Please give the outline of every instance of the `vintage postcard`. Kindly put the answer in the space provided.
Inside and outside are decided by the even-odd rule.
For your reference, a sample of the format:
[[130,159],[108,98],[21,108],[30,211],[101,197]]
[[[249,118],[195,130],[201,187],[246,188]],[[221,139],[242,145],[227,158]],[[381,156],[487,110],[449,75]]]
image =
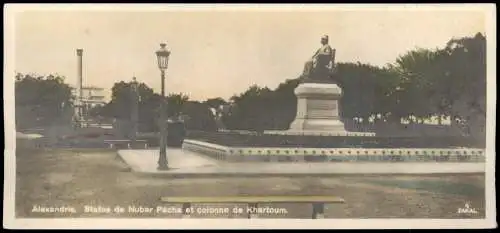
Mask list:
[[86,229],[159,229],[218,228],[222,229],[339,228],[386,229],[493,228],[497,226],[494,182],[496,87],[496,17],[494,4],[326,5],[198,5],[43,4],[7,4],[4,9],[4,118],[5,126],[4,177],[4,227],[12,229],[49,228]]

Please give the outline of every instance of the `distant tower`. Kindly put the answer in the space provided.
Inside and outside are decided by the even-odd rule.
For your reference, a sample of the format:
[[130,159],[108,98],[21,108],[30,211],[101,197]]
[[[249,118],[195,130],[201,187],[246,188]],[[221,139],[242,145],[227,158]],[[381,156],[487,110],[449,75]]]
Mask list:
[[78,65],[78,74],[77,93],[77,119],[80,124],[83,119],[83,102],[82,104],[83,89],[83,49],[77,49]]

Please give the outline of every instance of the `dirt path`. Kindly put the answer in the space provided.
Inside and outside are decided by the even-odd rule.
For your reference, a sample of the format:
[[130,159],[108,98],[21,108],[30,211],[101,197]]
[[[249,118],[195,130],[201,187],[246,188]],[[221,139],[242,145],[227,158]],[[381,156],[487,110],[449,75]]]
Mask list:
[[[162,203],[158,199],[163,196],[211,196],[234,195],[329,195],[342,196],[348,203],[337,205],[328,205],[325,210],[326,218],[462,218],[466,217],[475,218],[484,217],[484,176],[475,175],[447,177],[399,177],[389,178],[385,177],[347,178],[255,178],[173,179],[141,177],[126,171],[125,166],[116,156],[116,151],[90,151],[48,150],[43,152],[17,152],[16,210],[16,217],[135,217],[141,218],[154,217],[166,218],[180,217],[181,213],[156,213],[157,206],[174,209],[181,206]],[[272,215],[263,215],[259,217],[311,218],[311,206],[304,204],[282,204],[271,206],[285,209],[288,214]],[[407,182],[421,186],[433,181],[445,182],[453,187],[465,187],[468,192],[442,192],[430,186],[421,188],[408,188]],[[75,213],[42,213],[33,211],[33,207],[67,207],[68,211],[74,209]],[[466,202],[478,211],[478,214],[466,215],[456,213],[458,208],[463,208]],[[129,213],[129,206],[154,208],[152,213]],[[192,216],[235,218],[247,215],[223,214],[196,214]],[[108,207],[111,213],[85,213],[85,205],[95,207],[97,211],[105,212]],[[195,205],[194,208],[207,207],[247,207],[242,205]],[[125,211],[121,213],[113,213],[114,206],[121,206]],[[393,183],[387,183],[388,178]]]

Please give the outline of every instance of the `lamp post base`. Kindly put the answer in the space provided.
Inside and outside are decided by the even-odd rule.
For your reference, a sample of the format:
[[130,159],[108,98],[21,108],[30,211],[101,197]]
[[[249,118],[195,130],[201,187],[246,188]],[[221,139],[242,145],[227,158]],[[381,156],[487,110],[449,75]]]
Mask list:
[[167,170],[169,169],[168,162],[166,158],[166,152],[164,151],[160,151],[160,157],[157,164],[158,166],[157,165],[157,170]]
[[167,166],[169,165],[159,165],[157,168],[157,170],[164,170],[162,171],[166,170],[168,170],[171,169]]
[[167,170],[169,169],[168,164],[166,148],[165,138],[166,138],[166,137],[162,135],[161,136],[161,144],[160,149],[159,156],[157,164],[158,165],[157,170]]

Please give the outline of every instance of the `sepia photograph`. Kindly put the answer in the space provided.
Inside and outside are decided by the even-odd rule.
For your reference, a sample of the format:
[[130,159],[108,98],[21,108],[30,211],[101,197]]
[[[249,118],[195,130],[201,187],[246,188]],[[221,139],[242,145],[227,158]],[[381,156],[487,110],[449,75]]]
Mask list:
[[336,5],[127,4],[9,4],[4,7],[4,138],[4,227],[12,229],[43,228],[90,229],[105,228],[127,229],[216,228],[222,229],[281,228],[361,228],[365,229],[472,228],[492,228],[497,227],[495,201],[496,17],[494,4],[368,4]]

